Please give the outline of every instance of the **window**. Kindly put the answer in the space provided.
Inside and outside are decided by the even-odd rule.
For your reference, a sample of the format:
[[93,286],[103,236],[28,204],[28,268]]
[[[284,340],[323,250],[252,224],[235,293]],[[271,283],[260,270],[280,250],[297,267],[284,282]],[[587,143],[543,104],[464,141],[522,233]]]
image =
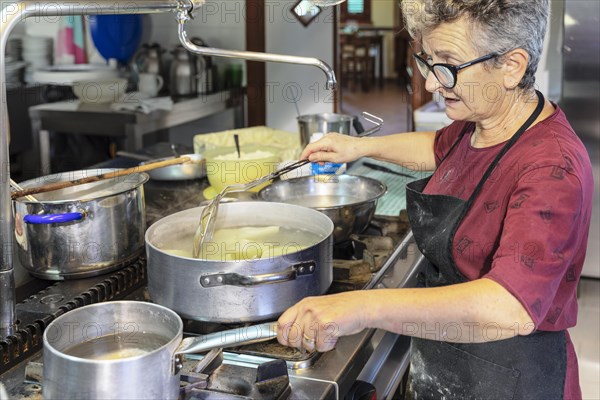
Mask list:
[[347,0],[346,2],[341,4],[341,22],[344,23],[350,21],[355,21],[361,23],[371,24],[371,0]]
[[362,0],[348,0],[347,9],[349,14],[362,14],[364,11],[364,1]]

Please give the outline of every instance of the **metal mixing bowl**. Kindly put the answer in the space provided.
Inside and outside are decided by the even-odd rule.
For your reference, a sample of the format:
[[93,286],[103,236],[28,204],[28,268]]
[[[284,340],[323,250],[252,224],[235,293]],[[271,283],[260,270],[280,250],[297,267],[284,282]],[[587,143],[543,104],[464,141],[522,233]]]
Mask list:
[[386,184],[368,177],[349,175],[316,175],[277,181],[259,191],[259,197],[264,200],[274,202],[280,202],[299,205],[315,209],[327,215],[334,223],[334,237],[336,244],[347,240],[352,233],[359,233],[365,230],[369,224],[375,212],[377,201],[387,190]]

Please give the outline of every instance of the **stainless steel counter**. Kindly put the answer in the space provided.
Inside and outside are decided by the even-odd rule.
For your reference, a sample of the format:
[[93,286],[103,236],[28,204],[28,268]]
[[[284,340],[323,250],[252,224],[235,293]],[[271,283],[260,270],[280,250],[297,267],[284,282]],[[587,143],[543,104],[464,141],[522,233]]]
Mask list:
[[234,127],[240,128],[245,126],[244,96],[240,93],[225,91],[176,101],[170,111],[154,111],[148,114],[127,110],[116,111],[110,108],[110,104],[84,104],[77,101],[65,101],[34,106],[29,108],[29,115],[31,120],[34,152],[39,155],[39,163],[37,168],[43,176],[50,173],[50,131],[68,134],[79,134],[109,136],[117,138],[123,141],[123,150],[130,151],[142,149],[144,136],[148,134],[198,120],[224,111],[228,109],[234,109]]

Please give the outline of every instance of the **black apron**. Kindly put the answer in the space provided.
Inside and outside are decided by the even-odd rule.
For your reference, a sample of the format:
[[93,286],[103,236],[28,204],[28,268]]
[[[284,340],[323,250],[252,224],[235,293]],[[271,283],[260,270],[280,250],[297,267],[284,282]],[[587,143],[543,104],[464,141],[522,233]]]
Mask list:
[[[458,344],[418,338],[413,338],[411,346],[411,363],[407,393],[408,399],[563,399],[566,374],[566,332],[544,332],[538,331],[528,336],[519,336],[494,342]],[[428,287],[446,286],[468,281],[456,266],[452,253],[454,237],[461,222],[473,204],[485,183],[501,159],[540,114],[544,105],[544,97],[538,92],[538,105],[535,111],[506,144],[486,171],[468,201],[445,195],[428,195],[422,193],[430,178],[420,180],[407,184],[407,207],[412,230],[418,247],[428,261],[425,270],[423,283]],[[469,123],[444,158],[443,162],[454,149],[473,125]]]

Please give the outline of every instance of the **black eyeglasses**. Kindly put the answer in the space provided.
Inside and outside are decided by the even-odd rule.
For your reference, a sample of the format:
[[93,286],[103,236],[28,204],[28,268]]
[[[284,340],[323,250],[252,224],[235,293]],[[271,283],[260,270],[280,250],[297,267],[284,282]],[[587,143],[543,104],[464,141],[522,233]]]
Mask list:
[[498,56],[496,53],[492,53],[468,62],[462,64],[458,66],[455,66],[450,64],[438,63],[431,65],[424,59],[422,57],[423,53],[413,54],[418,68],[423,77],[426,79],[431,71],[432,72],[441,85],[448,89],[451,89],[455,87],[457,83],[457,75],[459,71],[468,67],[488,60]]

